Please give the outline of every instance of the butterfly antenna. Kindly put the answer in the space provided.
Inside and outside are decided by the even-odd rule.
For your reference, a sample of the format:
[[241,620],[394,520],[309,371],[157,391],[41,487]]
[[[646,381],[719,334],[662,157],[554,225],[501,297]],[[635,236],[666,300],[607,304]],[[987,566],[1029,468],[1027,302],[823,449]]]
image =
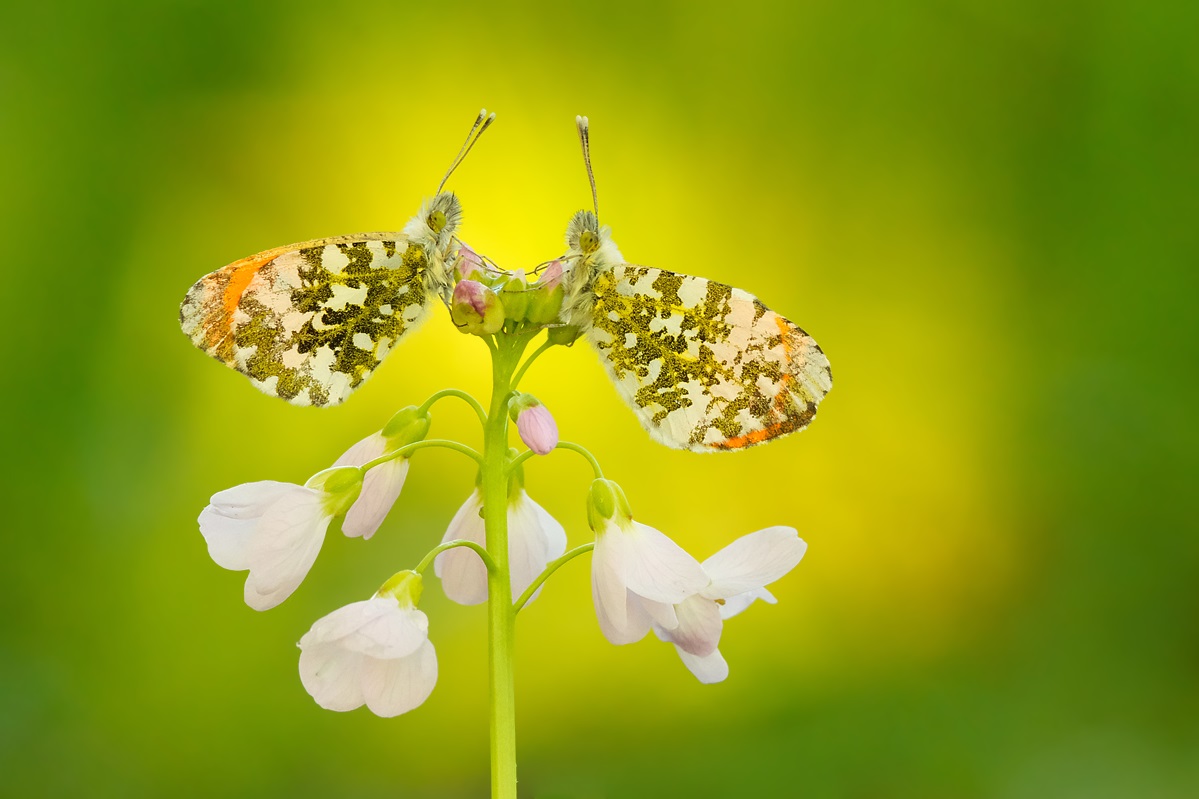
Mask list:
[[462,162],[486,129],[490,126],[495,119],[495,113],[488,114],[484,107],[479,113],[466,138],[464,143],[455,157],[445,175],[438,186],[437,193],[440,194],[444,185],[455,170]]
[[585,116],[576,116],[576,125],[582,148],[586,168],[592,192],[594,213],[598,222],[598,203],[596,186],[591,163],[589,136],[589,119]]

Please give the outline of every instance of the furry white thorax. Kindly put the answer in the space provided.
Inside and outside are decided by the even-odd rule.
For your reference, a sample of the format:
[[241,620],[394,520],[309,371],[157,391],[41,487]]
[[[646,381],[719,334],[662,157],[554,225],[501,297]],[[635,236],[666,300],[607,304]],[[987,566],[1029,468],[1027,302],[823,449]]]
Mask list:
[[[566,232],[567,253],[563,257],[565,294],[560,319],[566,324],[572,325],[584,331],[590,327],[593,301],[592,288],[596,276],[624,262],[624,258],[613,240],[608,226],[600,226],[596,216],[592,211],[580,210],[572,217]],[[581,248],[580,239],[586,230],[598,236],[599,246],[593,251],[585,254]]]
[[[453,291],[452,268],[459,246],[455,233],[462,222],[462,210],[460,202],[452,192],[444,192],[424,201],[418,213],[405,225],[403,232],[411,243],[420,244],[427,258],[426,288],[448,304]],[[439,210],[445,217],[446,222],[441,231],[434,231],[429,223],[429,216]]]

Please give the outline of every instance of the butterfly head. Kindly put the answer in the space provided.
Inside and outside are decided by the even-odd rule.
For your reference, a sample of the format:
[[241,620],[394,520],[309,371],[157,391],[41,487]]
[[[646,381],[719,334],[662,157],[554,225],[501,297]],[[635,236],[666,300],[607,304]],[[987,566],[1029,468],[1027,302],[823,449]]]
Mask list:
[[408,222],[404,230],[411,240],[435,251],[443,252],[447,250],[461,223],[462,211],[460,202],[452,192],[441,192],[424,203],[416,216]]
[[567,253],[566,258],[572,260],[577,259],[585,263],[593,263],[610,265],[622,262],[622,258],[615,244],[612,240],[609,226],[600,226],[597,216],[590,210],[579,210],[572,218],[568,226],[566,234]]

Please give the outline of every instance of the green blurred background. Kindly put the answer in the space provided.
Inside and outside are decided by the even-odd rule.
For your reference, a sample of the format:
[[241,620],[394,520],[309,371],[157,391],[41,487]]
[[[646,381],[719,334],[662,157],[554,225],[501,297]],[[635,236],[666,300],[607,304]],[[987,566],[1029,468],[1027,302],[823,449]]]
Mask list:
[[[518,669],[521,795],[532,797],[1197,797],[1199,792],[1199,564],[1196,450],[1199,66],[1195,4],[981,2],[568,4],[192,3],[34,3],[0,10],[0,225],[7,250],[4,489],[8,520],[0,569],[0,795],[19,797],[477,797],[487,790],[485,614],[425,592],[442,675],[422,708],[395,720],[320,711],[298,683],[295,642],[316,617],[367,594],[434,544],[472,484],[472,472],[455,453],[421,453],[395,512],[371,543],[331,536],[307,583],[279,609],[259,615],[241,603],[242,576],[211,563],[194,520],[212,492],[252,479],[304,480],[400,408],[448,385],[486,393],[485,349],[435,316],[342,408],[300,410],[263,395],[192,347],[176,326],[177,305],[195,278],[246,254],[309,237],[400,227],[432,191],[480,105],[500,119],[450,184],[466,204],[465,241],[507,267],[530,266],[559,253],[568,216],[590,203],[572,117],[589,114],[603,215],[628,259],[743,286],[810,331],[829,353],[837,384],[809,432],[739,454],[697,457],[652,444],[584,346],[547,355],[525,383],[554,411],[564,436],[590,445],[644,519],[704,558],[738,535],[772,524],[794,524],[811,546],[807,559],[775,588],[781,604],[758,607],[726,626],[727,683],[701,687],[658,641],[616,649],[602,640],[591,609],[586,560],[566,567],[519,622]],[[584,463],[558,454],[528,467],[529,489],[583,543]],[[451,402],[437,408],[435,433],[479,440],[472,417]]]

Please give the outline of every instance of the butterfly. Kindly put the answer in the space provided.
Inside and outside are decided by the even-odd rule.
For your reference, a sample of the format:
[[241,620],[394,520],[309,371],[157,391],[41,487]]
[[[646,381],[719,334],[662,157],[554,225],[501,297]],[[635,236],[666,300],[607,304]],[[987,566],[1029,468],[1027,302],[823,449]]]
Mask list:
[[327,406],[341,403],[372,374],[393,347],[429,315],[435,297],[449,305],[461,242],[455,237],[462,220],[462,207],[454,193],[441,191],[445,183],[495,117],[483,109],[434,195],[400,231],[365,233],[311,240],[267,250],[236,261],[198,280],[188,292],[180,308],[180,326],[198,348],[246,376],[261,391],[300,406]]
[[698,451],[738,450],[804,429],[833,384],[828,359],[812,337],[746,291],[713,280],[627,263],[612,239],[609,227],[599,225],[594,176],[591,168],[588,119],[576,119],[596,211],[579,210],[567,225],[567,253],[562,256],[564,296],[560,322],[581,332],[598,353],[618,391],[653,438],[668,447]]

